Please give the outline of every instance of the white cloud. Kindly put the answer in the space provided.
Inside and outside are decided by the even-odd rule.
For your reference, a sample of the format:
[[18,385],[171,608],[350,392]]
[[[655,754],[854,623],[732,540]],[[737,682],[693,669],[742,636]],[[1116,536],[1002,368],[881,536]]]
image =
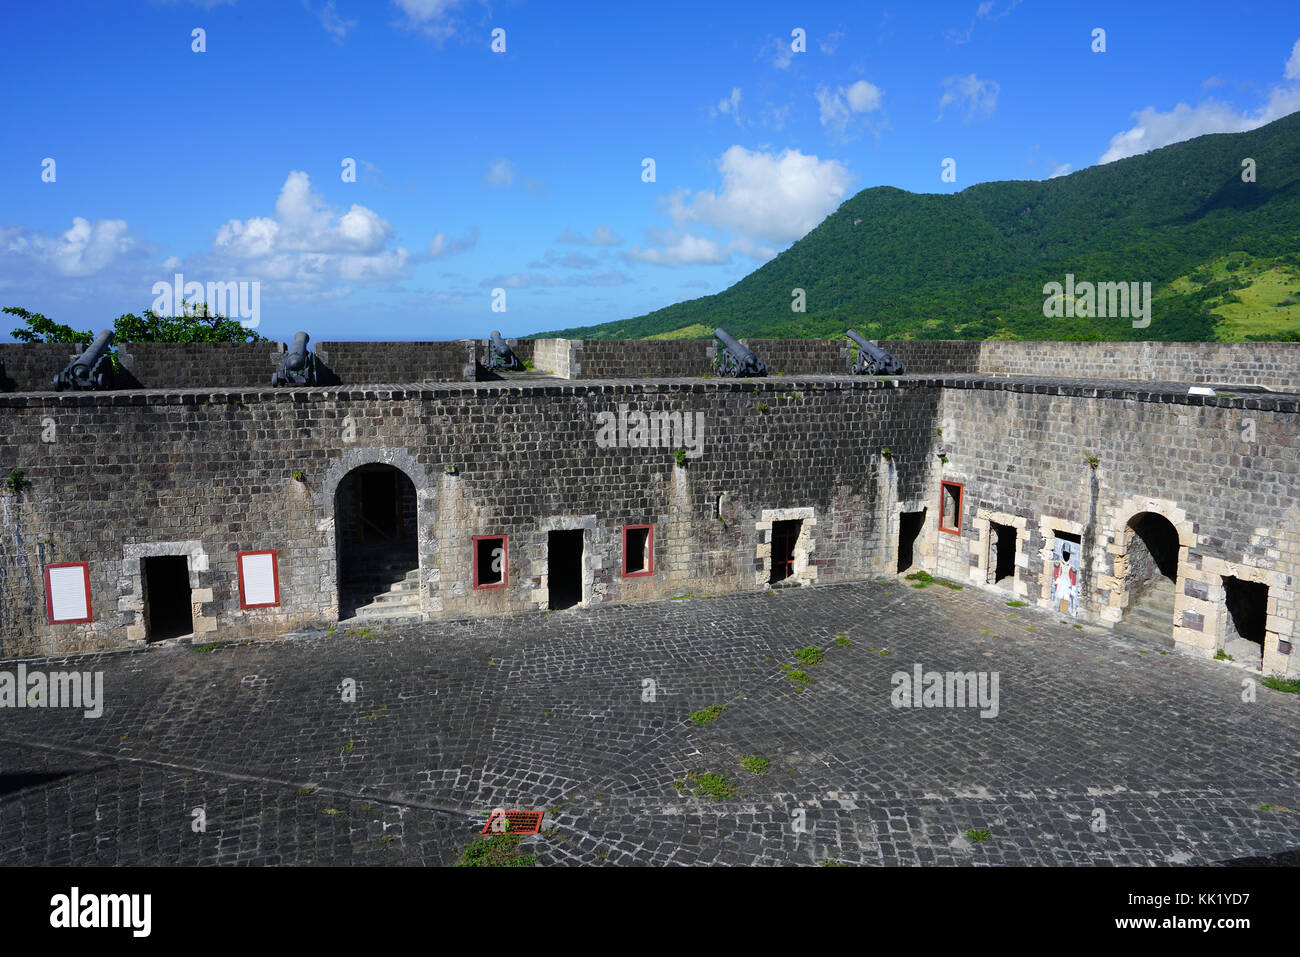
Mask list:
[[773,104],[767,104],[764,109],[762,117],[763,124],[779,132],[783,128],[792,108],[792,104],[777,106]]
[[1056,178],[1067,175],[1071,170],[1072,166],[1068,163],[1064,163],[1056,166],[1048,178]]
[[430,243],[427,252],[429,259],[437,259],[457,255],[468,251],[476,245],[478,237],[478,227],[471,227],[466,237],[458,240],[452,239],[444,233],[438,232]]
[[623,240],[615,234],[609,226],[602,224],[596,227],[590,239],[566,229],[557,237],[555,241],[562,244],[600,246],[614,246],[623,244]]
[[717,163],[724,179],[721,191],[699,191],[692,196],[683,189],[669,198],[670,213],[678,224],[693,222],[732,231],[744,237],[785,243],[802,237],[842,202],[853,179],[842,163],[787,149],[778,154],[748,150],[736,144],[724,153]]
[[819,40],[819,48],[824,55],[833,55],[836,51],[841,41],[844,39],[845,34],[842,30],[838,30],[827,35],[824,40]]
[[484,180],[488,185],[496,187],[507,187],[513,184],[516,174],[515,166],[507,159],[502,158],[494,161],[484,176]]
[[1293,46],[1283,70],[1285,82],[1270,88],[1267,102],[1255,111],[1242,111],[1225,102],[1209,99],[1194,107],[1180,101],[1172,110],[1163,113],[1151,105],[1133,113],[1134,125],[1127,130],[1115,134],[1098,163],[1107,163],[1206,134],[1248,131],[1300,110],[1300,61],[1300,39]]
[[538,195],[545,195],[548,191],[547,184],[530,176],[520,177],[516,166],[509,160],[505,158],[500,158],[493,161],[484,175],[483,180],[489,186],[496,188],[509,188],[518,180],[525,190]]
[[741,88],[734,86],[729,96],[719,100],[716,107],[710,107],[710,116],[715,118],[720,115],[731,115],[738,126],[742,125],[740,114],[740,105],[742,94]]
[[335,282],[385,282],[407,276],[412,257],[405,248],[386,249],[394,229],[373,211],[356,203],[344,214],[336,215],[311,189],[308,174],[293,170],[288,176],[275,203],[275,216],[233,220],[218,228],[208,266],[234,268],[257,279],[285,282],[295,293],[319,293]]
[[616,271],[585,275],[575,275],[565,278],[529,273],[519,273],[489,277],[481,281],[479,285],[484,288],[497,288],[518,289],[566,286],[605,286],[622,285],[632,281],[626,274]]
[[975,73],[964,76],[948,76],[943,82],[945,92],[939,102],[939,114],[935,121],[942,120],[945,107],[955,103],[966,107],[965,121],[968,122],[978,117],[990,118],[996,109],[1000,85],[991,80],[981,80]]
[[132,256],[141,249],[139,243],[129,235],[127,223],[119,219],[103,219],[92,222],[80,217],[74,217],[71,228],[56,236],[45,236],[18,226],[0,228],[0,257],[38,273],[53,274],[62,277],[83,277],[98,273]]
[[874,85],[864,80],[860,80],[847,87],[842,86],[833,90],[825,87],[819,87],[815,93],[820,109],[819,116],[821,124],[826,128],[843,135],[847,128],[853,113],[869,113],[881,109],[883,91]]
[[[682,234],[661,249],[636,247],[630,247],[625,256],[629,261],[674,267],[693,265],[715,265],[727,263],[731,255],[728,249],[709,239],[689,234]],[[667,237],[656,237],[661,240]]]
[[456,32],[456,24],[451,16],[452,11],[463,4],[465,0],[393,0],[394,4],[405,16],[405,20],[399,24],[407,29],[420,33],[440,43]]
[[981,20],[990,22],[998,20],[1010,14],[1024,0],[1010,0],[1002,10],[998,11],[996,0],[983,0],[977,7],[970,24],[965,30],[955,28],[948,30],[946,35],[949,40],[958,44],[964,44],[970,40],[976,25]]
[[328,0],[320,9],[312,10],[308,0],[302,0],[303,6],[316,15],[322,26],[334,39],[336,43],[341,44],[348,32],[357,26],[358,21],[342,19],[337,13],[334,0]]
[[794,54],[792,47],[793,38],[789,37],[782,37],[778,36],[770,39],[760,51],[760,55],[769,58],[771,65],[778,69],[787,70],[791,65]]
[[[557,253],[552,249],[547,249],[542,260],[532,262],[527,265],[531,268],[550,268],[554,266],[571,269],[586,269],[593,268],[601,263],[601,259],[587,255],[576,250],[570,250],[562,255]],[[603,257],[609,254],[604,252]]]

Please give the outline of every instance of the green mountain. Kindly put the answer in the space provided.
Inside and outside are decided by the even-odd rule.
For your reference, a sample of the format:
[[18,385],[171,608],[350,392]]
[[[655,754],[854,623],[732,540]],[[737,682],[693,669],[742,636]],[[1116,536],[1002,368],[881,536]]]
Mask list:
[[[914,194],[886,186],[860,191],[789,249],[721,293],[675,304],[635,318],[537,335],[606,339],[703,335],[719,324],[736,336],[839,337],[848,326],[878,338],[1154,339],[1179,340],[1300,338],[1300,112],[1246,133],[1209,135],[1051,180],[987,182],[953,194]],[[1065,283],[1067,272],[1078,282],[1151,282],[1153,297],[1150,326],[1138,330],[1124,318],[1046,318],[1044,284]],[[793,289],[806,290],[806,312],[792,312]],[[1254,159],[1256,182],[1243,182],[1244,159]]]

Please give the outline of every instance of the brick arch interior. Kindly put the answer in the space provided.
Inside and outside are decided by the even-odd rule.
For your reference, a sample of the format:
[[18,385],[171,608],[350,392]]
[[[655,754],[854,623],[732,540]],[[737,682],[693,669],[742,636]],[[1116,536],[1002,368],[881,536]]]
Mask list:
[[1126,525],[1124,539],[1126,563],[1124,586],[1129,605],[1162,577],[1172,583],[1178,581],[1181,549],[1177,530],[1167,518],[1156,512],[1141,512],[1131,518]]
[[[1110,556],[1110,567],[1101,566],[1100,589],[1109,589],[1109,597],[1102,619],[1116,623],[1133,601],[1140,597],[1142,589],[1157,579],[1151,574],[1162,575],[1161,566],[1172,574],[1176,599],[1181,594],[1190,551],[1196,545],[1197,539],[1192,523],[1185,511],[1171,501],[1133,496],[1126,500],[1112,513],[1113,519],[1104,542],[1099,542],[1098,559]],[[1177,544],[1175,553],[1164,525],[1158,523],[1162,519],[1174,532]],[[1151,552],[1149,539],[1156,539],[1159,556]],[[1131,569],[1135,557],[1140,568]],[[1150,555],[1149,560],[1139,549],[1145,549]],[[1131,552],[1135,540],[1140,544]],[[1135,523],[1142,526],[1141,530],[1134,527]]]
[[432,524],[438,492],[424,467],[405,450],[379,449],[348,449],[328,465],[317,502],[325,507],[333,539],[333,556],[328,587],[336,599],[335,615],[346,617],[409,572],[418,576],[421,611],[425,610],[435,572]]

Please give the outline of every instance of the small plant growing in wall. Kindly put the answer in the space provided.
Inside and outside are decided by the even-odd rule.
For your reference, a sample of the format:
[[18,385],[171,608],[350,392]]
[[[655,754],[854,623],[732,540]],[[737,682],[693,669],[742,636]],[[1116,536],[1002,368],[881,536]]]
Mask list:
[[760,413],[764,413],[768,410],[768,406],[766,402],[760,402],[757,407],[757,409]]
[[947,465],[949,461],[948,455],[941,453],[937,456],[943,465]]
[[891,448],[886,447],[881,450],[881,455],[887,462],[891,462],[893,459],[893,453]]
[[1091,469],[1096,470],[1099,465],[1099,457],[1090,453],[1085,456],[1086,460]]
[[674,456],[678,467],[685,468],[687,459],[687,453],[685,448],[679,448],[674,451]]
[[454,465],[445,465],[444,468],[444,474],[451,475],[458,475],[458,466]]
[[305,481],[305,473],[301,470],[296,470],[291,474],[294,480],[301,483]]
[[4,485],[12,492],[17,493],[30,484],[25,478],[22,470],[15,468],[9,474]]

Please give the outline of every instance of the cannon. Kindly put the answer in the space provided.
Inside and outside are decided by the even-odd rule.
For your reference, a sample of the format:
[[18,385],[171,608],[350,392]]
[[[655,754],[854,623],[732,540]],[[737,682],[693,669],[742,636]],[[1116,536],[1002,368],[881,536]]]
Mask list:
[[769,374],[768,365],[754,353],[731,336],[721,327],[714,329],[714,335],[723,343],[714,360],[714,368],[720,374],[736,377],[753,376],[764,376]]
[[888,375],[900,375],[904,373],[903,363],[890,353],[874,343],[864,339],[850,328],[845,335],[858,345],[858,359],[852,370],[853,374]]
[[310,338],[306,332],[300,331],[295,334],[293,347],[283,357],[280,368],[272,377],[272,386],[297,385],[317,385],[315,354],[306,348]]
[[491,334],[491,346],[488,365],[489,369],[503,368],[508,369],[521,369],[522,365],[509,346],[501,336],[499,331],[493,330]]
[[114,337],[113,330],[103,330],[88,347],[71,361],[54,379],[54,390],[59,391],[65,388],[92,389],[103,389],[107,387],[112,371],[111,359],[108,350]]

